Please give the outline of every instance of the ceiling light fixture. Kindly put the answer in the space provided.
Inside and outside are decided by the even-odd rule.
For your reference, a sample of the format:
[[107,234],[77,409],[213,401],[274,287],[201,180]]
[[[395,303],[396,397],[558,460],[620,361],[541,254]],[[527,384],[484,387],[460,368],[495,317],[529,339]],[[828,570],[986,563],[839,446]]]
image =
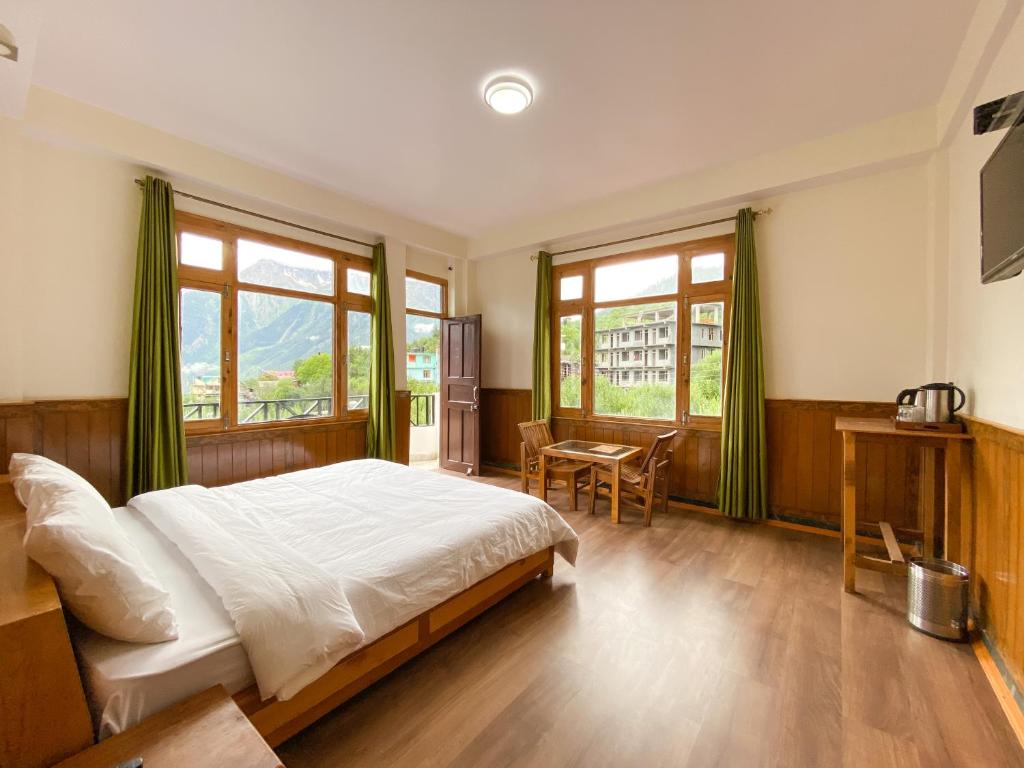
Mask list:
[[8,59],[16,62],[18,58],[18,49],[14,42],[13,35],[8,28],[0,23],[0,58]]
[[515,114],[521,112],[530,106],[533,100],[533,89],[527,81],[517,76],[501,75],[489,81],[484,90],[484,100],[492,109],[502,114]]

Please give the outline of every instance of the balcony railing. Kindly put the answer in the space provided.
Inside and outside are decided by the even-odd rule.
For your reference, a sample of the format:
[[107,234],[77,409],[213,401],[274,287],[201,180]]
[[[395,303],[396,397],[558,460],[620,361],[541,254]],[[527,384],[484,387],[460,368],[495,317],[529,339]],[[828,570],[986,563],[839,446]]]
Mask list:
[[433,426],[435,423],[435,410],[436,394],[412,394],[410,397],[411,402],[410,407],[410,420],[412,426]]
[[317,397],[315,398],[295,398],[275,400],[245,401],[239,403],[239,423],[244,424],[328,416],[332,414],[332,397]]

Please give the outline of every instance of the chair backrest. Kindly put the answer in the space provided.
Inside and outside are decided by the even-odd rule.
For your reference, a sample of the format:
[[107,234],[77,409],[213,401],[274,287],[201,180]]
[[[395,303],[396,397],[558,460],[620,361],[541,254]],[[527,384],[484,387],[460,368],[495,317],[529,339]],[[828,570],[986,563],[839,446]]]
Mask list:
[[652,463],[657,463],[663,458],[670,445],[672,440],[677,435],[678,429],[673,431],[657,436],[653,442],[644,458],[640,469],[641,473],[647,473]]
[[550,445],[554,443],[547,420],[537,420],[518,424],[526,449],[527,458],[536,458],[540,453],[540,448]]

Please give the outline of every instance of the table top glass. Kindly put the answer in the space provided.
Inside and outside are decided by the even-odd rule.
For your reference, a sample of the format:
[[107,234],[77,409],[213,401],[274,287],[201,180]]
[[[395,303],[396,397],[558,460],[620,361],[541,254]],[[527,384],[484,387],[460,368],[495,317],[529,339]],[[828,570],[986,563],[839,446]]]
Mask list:
[[609,459],[622,458],[636,452],[638,448],[634,447],[608,443],[591,442],[575,440],[567,440],[546,447],[552,450],[592,457]]

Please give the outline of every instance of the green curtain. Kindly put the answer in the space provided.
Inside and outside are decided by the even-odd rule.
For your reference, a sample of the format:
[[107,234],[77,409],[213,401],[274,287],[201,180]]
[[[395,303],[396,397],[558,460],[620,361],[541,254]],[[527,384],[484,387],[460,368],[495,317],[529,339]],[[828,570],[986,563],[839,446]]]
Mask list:
[[724,396],[724,407],[721,440],[721,470],[719,482],[719,507],[724,516],[759,521],[767,516],[767,478],[765,428],[763,355],[753,211],[747,208],[738,212],[736,230],[736,251]]
[[166,181],[146,176],[138,242],[135,280],[126,445],[126,491],[128,499],[140,493],[182,485],[187,482],[187,474],[179,352],[178,290],[175,245],[173,189]]
[[552,257],[549,253],[542,251],[538,254],[537,263],[533,349],[532,385],[532,416],[534,420],[550,418],[552,409],[551,396],[551,325],[550,321]]
[[394,461],[396,457],[395,372],[394,361],[394,351],[385,249],[384,244],[378,244],[373,247],[371,283],[372,314],[371,323],[371,342],[369,384],[369,409],[366,436],[366,452],[368,457]]

